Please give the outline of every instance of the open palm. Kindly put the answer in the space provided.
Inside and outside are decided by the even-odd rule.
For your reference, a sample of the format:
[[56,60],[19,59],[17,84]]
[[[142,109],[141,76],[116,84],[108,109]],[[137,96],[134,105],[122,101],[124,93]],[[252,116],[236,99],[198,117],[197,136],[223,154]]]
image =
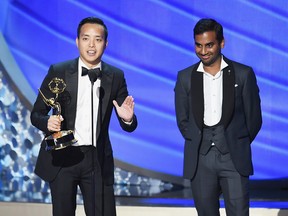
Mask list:
[[134,100],[132,96],[127,96],[121,106],[118,105],[117,101],[113,100],[113,103],[120,118],[121,118],[126,122],[131,122],[134,114],[134,104],[135,106]]

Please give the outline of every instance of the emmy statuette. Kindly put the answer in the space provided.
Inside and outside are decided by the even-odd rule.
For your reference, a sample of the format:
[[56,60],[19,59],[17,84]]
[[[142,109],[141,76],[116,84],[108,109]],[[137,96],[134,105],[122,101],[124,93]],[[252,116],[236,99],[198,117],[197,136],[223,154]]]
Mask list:
[[[53,150],[57,150],[65,148],[73,144],[77,143],[77,141],[74,137],[74,132],[71,130],[61,130],[61,131],[53,133],[53,134],[48,136],[45,138],[46,146],[46,150],[48,151]],[[48,85],[51,92],[55,94],[55,98],[46,98],[44,94],[42,93],[40,89],[39,88],[39,92],[42,98],[46,105],[51,107],[54,111],[54,112],[60,119],[61,112],[61,108],[60,103],[56,100],[58,99],[58,95],[62,93],[65,90],[66,86],[64,80],[56,77],[50,81]]]

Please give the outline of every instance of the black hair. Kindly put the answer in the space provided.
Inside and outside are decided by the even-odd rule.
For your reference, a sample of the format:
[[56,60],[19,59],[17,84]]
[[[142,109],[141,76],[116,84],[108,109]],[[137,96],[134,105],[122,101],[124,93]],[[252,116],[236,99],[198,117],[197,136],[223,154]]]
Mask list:
[[83,25],[87,23],[94,24],[98,24],[102,26],[103,26],[104,30],[105,41],[107,40],[108,36],[108,30],[104,22],[100,18],[94,17],[88,17],[83,19],[82,19],[79,24],[77,30],[77,36],[79,39],[81,29]]
[[216,33],[216,38],[219,43],[221,43],[222,42],[224,38],[223,33],[223,29],[222,25],[213,19],[209,18],[202,18],[204,19],[200,19],[196,24],[194,28],[194,40],[196,35],[203,34],[204,32],[213,31]]

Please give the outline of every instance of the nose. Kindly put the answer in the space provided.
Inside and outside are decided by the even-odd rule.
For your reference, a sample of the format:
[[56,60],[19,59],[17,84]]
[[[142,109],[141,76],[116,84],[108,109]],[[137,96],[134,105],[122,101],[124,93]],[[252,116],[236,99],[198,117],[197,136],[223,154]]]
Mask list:
[[89,45],[89,47],[94,47],[95,45],[94,41],[92,40],[90,40]]
[[202,46],[200,51],[201,55],[205,55],[206,53],[206,49],[204,45],[203,48]]

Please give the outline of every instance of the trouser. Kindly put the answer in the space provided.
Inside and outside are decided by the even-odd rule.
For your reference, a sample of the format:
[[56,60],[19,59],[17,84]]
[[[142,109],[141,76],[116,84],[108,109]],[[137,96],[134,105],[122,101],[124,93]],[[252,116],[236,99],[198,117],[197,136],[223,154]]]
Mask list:
[[219,199],[222,192],[223,194],[226,212],[227,216],[249,216],[249,177],[241,176],[236,170],[232,161],[229,153],[222,155],[216,147],[212,147],[209,152],[205,155],[200,154],[198,166],[195,177],[192,179],[191,184],[192,192],[196,208],[199,216],[219,216],[219,206],[220,208]]
[[[51,191],[53,210],[53,216],[74,216],[77,203],[76,197],[78,188],[79,185],[82,194],[85,212],[87,216],[114,216],[116,215],[113,185],[105,186],[103,184],[101,174],[101,170],[98,161],[96,148],[91,146],[89,147],[69,147],[65,156],[69,158],[60,170],[55,180],[49,183]],[[94,167],[92,165],[94,160]]]

